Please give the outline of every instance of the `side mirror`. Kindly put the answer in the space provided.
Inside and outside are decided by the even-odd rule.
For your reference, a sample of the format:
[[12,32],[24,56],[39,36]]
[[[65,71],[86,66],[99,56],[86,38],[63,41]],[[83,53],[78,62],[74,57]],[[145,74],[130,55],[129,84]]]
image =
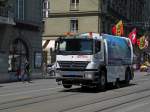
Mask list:
[[58,48],[58,40],[55,41],[54,53],[56,53]]

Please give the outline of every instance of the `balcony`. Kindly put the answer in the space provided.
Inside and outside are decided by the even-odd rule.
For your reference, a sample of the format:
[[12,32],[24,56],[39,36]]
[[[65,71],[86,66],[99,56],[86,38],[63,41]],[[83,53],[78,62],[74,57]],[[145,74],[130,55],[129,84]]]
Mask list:
[[7,7],[0,6],[0,24],[9,24],[14,25],[15,24],[14,19],[14,15],[12,11],[11,12],[11,8]]

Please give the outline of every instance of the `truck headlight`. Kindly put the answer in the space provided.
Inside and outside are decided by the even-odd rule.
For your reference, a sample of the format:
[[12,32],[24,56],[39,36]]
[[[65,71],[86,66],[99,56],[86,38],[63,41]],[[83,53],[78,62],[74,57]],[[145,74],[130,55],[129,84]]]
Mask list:
[[88,79],[93,79],[93,74],[89,73],[85,73],[85,78]]

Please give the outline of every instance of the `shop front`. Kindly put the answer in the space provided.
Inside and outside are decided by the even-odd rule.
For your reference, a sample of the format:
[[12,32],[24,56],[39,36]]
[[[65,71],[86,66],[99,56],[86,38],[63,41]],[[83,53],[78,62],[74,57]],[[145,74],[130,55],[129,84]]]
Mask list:
[[54,50],[55,40],[44,40],[42,41],[43,53],[43,60],[46,64],[50,64],[55,62],[55,57]]
[[21,39],[15,39],[10,46],[9,51],[9,56],[8,61],[9,65],[8,70],[10,74],[10,80],[17,80],[15,79],[19,80],[18,79],[20,80],[22,72],[23,72],[23,68],[26,60],[29,60],[29,51],[26,43]]

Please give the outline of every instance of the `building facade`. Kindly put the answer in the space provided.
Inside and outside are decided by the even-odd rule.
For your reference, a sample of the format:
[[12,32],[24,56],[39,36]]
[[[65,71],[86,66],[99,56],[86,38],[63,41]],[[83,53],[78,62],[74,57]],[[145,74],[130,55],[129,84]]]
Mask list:
[[149,0],[145,0],[146,4],[145,2],[144,14],[145,16],[143,17],[145,17],[144,21],[144,25],[143,26],[145,30],[146,34],[146,36],[148,43],[148,47],[140,51],[141,59],[140,58],[141,61],[148,60],[150,63],[150,1]]
[[33,72],[39,71],[42,59],[41,60],[42,54],[41,55],[42,48],[41,44],[42,46],[41,40],[42,42],[41,36],[42,6],[42,0],[4,0],[0,1],[0,34],[1,32],[0,40],[1,38],[0,45],[0,82],[12,80],[14,80],[19,77],[15,75],[18,71],[20,75],[22,67],[27,60],[29,61]]
[[[125,32],[128,32],[124,35],[126,36],[129,31],[130,33],[130,29],[134,27],[134,25],[130,22],[137,21],[141,21],[143,18],[143,14],[142,9],[144,6],[144,1],[142,0],[58,0],[60,1],[54,0],[45,0],[46,6],[46,7],[43,11],[45,16],[44,20],[43,41],[43,48],[45,51],[46,45],[50,44],[50,47],[54,47],[53,42],[55,39],[61,36],[64,36],[64,33],[68,32],[77,33],[87,32],[106,33],[111,34],[112,26],[116,24],[119,20],[123,20],[125,28]],[[48,53],[48,58],[50,54],[51,53]],[[141,16],[138,14],[142,14]],[[49,47],[48,49],[49,52]]]

